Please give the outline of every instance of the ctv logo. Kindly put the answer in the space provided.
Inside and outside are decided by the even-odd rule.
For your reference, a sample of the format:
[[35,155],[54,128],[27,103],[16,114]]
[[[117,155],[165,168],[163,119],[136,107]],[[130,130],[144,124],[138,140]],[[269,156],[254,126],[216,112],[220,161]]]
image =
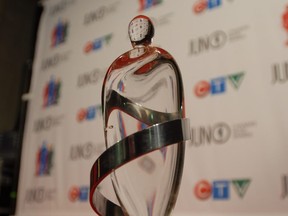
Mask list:
[[109,45],[113,35],[112,34],[111,32],[110,34],[108,34],[99,38],[98,38],[93,41],[91,41],[87,42],[85,46],[84,47],[84,53],[88,54],[89,53],[93,51],[97,51],[103,48],[103,46],[105,46]]
[[209,93],[213,95],[217,94],[221,94],[225,92],[226,92],[227,88],[226,81],[227,83],[227,78],[230,83],[236,90],[239,89],[240,86],[244,78],[245,73],[244,72],[241,72],[230,75],[214,78],[209,81],[207,81],[203,80],[197,83],[194,88],[194,92],[196,96],[201,98],[207,96]]
[[222,4],[221,0],[200,0],[196,2],[193,7],[193,11],[197,14],[201,13],[202,12],[207,9],[210,10],[220,6]]
[[201,200],[205,200],[211,197],[214,200],[226,200],[230,199],[231,195],[231,187],[233,188],[236,193],[240,198],[244,198],[251,181],[250,179],[235,179],[233,180],[216,180],[212,182],[211,183],[206,180],[202,180],[198,182],[195,186],[194,191],[195,196],[199,199]]
[[72,186],[69,191],[68,193],[68,197],[71,202],[74,202],[79,201],[84,202],[88,200],[88,196],[89,188],[88,186],[79,186],[81,187],[76,186]]
[[66,21],[59,20],[56,26],[53,28],[51,36],[51,47],[55,47],[65,42],[67,38],[68,32],[68,27],[69,25],[67,21],[65,20]]
[[82,108],[78,111],[77,116],[77,121],[80,122],[84,121],[85,120],[91,120],[95,119],[96,115],[101,116],[101,105],[94,105],[96,106],[91,106],[87,108]]
[[144,10],[148,9],[161,3],[162,3],[163,0],[139,0],[139,12],[140,12]]

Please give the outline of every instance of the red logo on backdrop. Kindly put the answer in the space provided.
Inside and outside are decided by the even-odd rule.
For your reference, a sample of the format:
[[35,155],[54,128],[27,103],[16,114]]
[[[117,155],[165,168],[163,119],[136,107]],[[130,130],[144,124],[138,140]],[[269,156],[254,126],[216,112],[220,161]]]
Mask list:
[[71,188],[69,192],[69,197],[70,201],[74,202],[75,201],[78,199],[80,192],[80,191],[79,187],[78,187],[75,186]]
[[194,193],[196,197],[202,200],[208,199],[211,195],[212,190],[211,186],[209,182],[205,180],[201,180],[203,181],[198,182],[195,187],[194,189]]
[[77,115],[77,119],[80,123],[82,121],[86,118],[87,112],[87,110],[83,108],[84,109],[80,109]]
[[194,89],[195,95],[198,97],[203,97],[207,95],[209,93],[210,89],[210,83],[206,81],[199,81],[201,82],[197,83]]
[[207,0],[202,0],[198,1],[194,6],[193,9],[195,13],[199,13],[203,11],[207,8]]
[[[282,18],[283,26],[287,34],[288,34],[288,6],[287,4],[286,9],[283,15],[282,14]],[[288,39],[287,39],[285,44],[288,46]],[[287,36],[288,38],[288,35]]]

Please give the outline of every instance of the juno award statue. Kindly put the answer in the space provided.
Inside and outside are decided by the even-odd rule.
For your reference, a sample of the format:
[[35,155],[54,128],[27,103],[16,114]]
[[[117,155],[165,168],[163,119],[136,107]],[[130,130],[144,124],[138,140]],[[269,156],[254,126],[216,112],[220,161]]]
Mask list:
[[[104,79],[102,93],[102,110],[104,122],[105,143],[107,148],[94,164],[91,171],[90,188],[90,204],[97,214],[111,216],[115,215],[144,216],[166,216],[170,215],[174,207],[177,197],[182,175],[186,141],[190,140],[190,131],[189,120],[185,118],[184,110],[184,96],[181,75],[178,67],[172,56],[166,51],[160,48],[151,46],[152,38],[154,34],[154,28],[151,21],[148,17],[141,15],[134,18],[129,25],[129,35],[133,49],[121,55],[110,66]],[[120,207],[105,196],[102,182],[109,175]]]

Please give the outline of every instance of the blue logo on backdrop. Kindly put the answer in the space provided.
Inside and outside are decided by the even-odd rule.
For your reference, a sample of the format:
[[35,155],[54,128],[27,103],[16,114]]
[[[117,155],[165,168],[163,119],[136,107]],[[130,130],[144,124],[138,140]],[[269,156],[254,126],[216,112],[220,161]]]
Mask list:
[[95,118],[96,112],[96,107],[94,106],[92,107],[88,107],[87,112],[87,116],[86,114],[87,120],[91,120]]
[[221,181],[214,181],[213,184],[213,198],[216,199],[220,199],[218,200],[223,199],[221,200],[225,199],[229,199],[229,181],[225,181],[223,180]]
[[208,5],[208,9],[212,9],[221,5],[221,0],[209,0],[207,1]]
[[226,90],[226,86],[225,77],[220,77],[218,78],[212,79],[211,82],[211,94],[215,94],[224,93]]
[[80,187],[80,191],[79,198],[80,201],[84,201],[88,200],[88,196],[89,188],[87,187]]

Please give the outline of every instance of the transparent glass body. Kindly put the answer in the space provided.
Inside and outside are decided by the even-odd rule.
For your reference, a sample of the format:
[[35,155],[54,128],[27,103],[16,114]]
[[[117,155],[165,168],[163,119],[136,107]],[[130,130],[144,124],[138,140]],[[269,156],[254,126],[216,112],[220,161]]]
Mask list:
[[[184,118],[184,99],[181,75],[177,65],[172,56],[166,51],[160,48],[141,44],[143,45],[135,45],[133,49],[125,53],[116,59],[109,68],[104,80],[102,94],[102,102],[106,148],[108,148],[124,138],[153,125],[174,119],[180,118]],[[111,178],[114,189],[119,202],[125,215],[138,216],[166,216],[170,214],[175,204],[182,175],[185,147],[183,143],[176,144],[152,152],[134,160],[117,169],[111,174]],[[173,133],[173,131],[167,131],[167,133]],[[136,144],[141,145],[141,142]]]

